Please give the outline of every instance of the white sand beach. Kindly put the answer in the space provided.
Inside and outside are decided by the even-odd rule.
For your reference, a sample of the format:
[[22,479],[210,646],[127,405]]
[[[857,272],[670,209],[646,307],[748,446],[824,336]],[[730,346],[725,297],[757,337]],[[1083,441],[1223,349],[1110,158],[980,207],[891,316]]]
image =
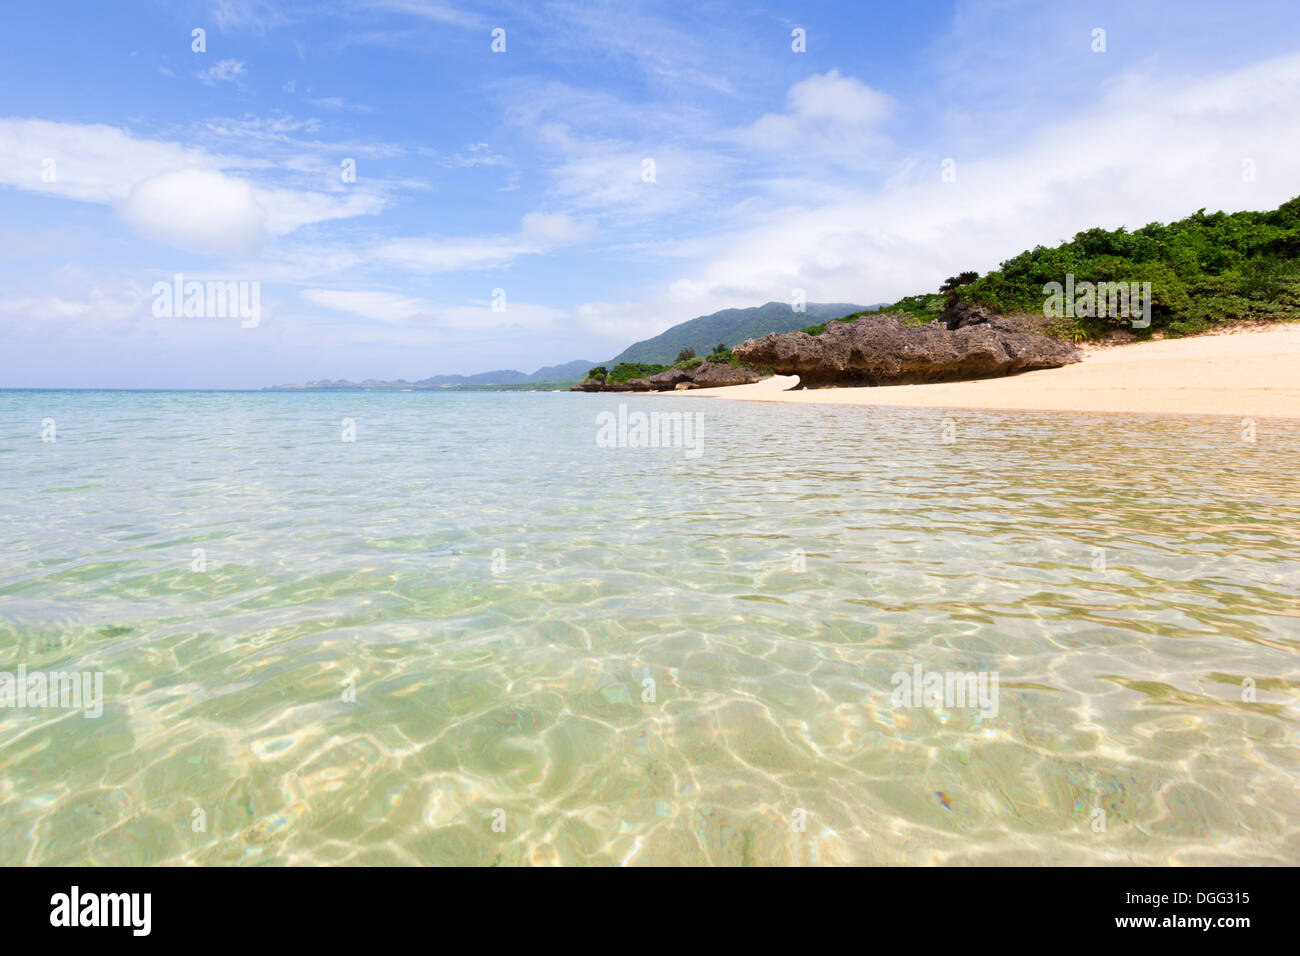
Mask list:
[[797,376],[777,376],[755,384],[673,393],[735,400],[982,409],[1054,410],[1141,413],[1195,414],[1290,418],[1300,417],[1300,323],[1239,329],[1200,336],[1089,349],[1082,363],[999,378],[940,384],[830,388],[790,391],[798,382]]

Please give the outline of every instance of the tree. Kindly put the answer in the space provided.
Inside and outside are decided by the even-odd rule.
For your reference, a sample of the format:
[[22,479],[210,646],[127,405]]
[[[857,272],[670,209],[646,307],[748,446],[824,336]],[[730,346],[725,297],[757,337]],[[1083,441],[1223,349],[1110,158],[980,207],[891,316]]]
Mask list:
[[694,358],[696,354],[693,348],[688,347],[682,349],[678,354],[675,363],[681,363],[687,361],[692,358]]
[[957,290],[962,286],[968,285],[976,281],[979,277],[979,273],[974,271],[965,271],[954,277],[950,277],[944,281],[939,290],[945,297],[950,304],[957,299]]

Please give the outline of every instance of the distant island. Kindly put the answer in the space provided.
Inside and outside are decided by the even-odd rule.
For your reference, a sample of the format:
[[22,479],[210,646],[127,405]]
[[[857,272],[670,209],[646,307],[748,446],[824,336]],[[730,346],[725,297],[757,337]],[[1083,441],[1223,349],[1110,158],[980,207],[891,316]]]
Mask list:
[[263,390],[376,390],[399,391],[430,390],[561,390],[578,381],[593,363],[582,359],[560,365],[543,367],[530,374],[515,370],[500,370],[468,375],[438,375],[416,381],[399,380],[385,381],[369,379],[358,383],[342,380],[321,380],[293,385],[277,385]]

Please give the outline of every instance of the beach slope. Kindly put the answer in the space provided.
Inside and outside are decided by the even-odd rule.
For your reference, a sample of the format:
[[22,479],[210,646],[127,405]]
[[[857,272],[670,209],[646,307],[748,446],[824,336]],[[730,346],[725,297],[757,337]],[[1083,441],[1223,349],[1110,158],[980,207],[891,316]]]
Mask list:
[[824,388],[789,391],[798,381],[797,376],[776,376],[755,384],[673,393],[734,400],[979,409],[1055,410],[1140,413],[1195,414],[1290,418],[1300,417],[1300,324],[1286,324],[1197,336],[1091,349],[1081,363],[1004,377],[959,382],[889,386]]

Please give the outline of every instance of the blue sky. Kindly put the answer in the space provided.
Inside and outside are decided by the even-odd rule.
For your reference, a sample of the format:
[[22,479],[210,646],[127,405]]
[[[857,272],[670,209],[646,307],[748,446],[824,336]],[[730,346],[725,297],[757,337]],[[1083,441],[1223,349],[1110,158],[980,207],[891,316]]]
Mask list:
[[[608,358],[633,341],[700,314],[806,294],[809,301],[877,302],[924,290],[962,269],[986,270],[1029,245],[1055,243],[1090,225],[1133,226],[1208,209],[1268,208],[1300,193],[1300,7],[1292,2],[1070,2],[524,3],[345,0],[328,5],[252,1],[162,2],[16,4],[7,10],[0,67],[0,385],[15,387],[251,387],[321,378],[407,378]],[[153,285],[178,273],[195,280],[259,282],[262,312],[255,328],[227,318],[155,316]],[[806,31],[806,53],[791,50],[793,29]],[[505,30],[505,53],[492,52],[493,30]],[[205,52],[193,52],[193,30],[205,30]],[[1095,52],[1094,29],[1105,30],[1105,52]],[[503,290],[505,311],[493,311],[494,290]],[[355,183],[340,174],[354,160]]]

